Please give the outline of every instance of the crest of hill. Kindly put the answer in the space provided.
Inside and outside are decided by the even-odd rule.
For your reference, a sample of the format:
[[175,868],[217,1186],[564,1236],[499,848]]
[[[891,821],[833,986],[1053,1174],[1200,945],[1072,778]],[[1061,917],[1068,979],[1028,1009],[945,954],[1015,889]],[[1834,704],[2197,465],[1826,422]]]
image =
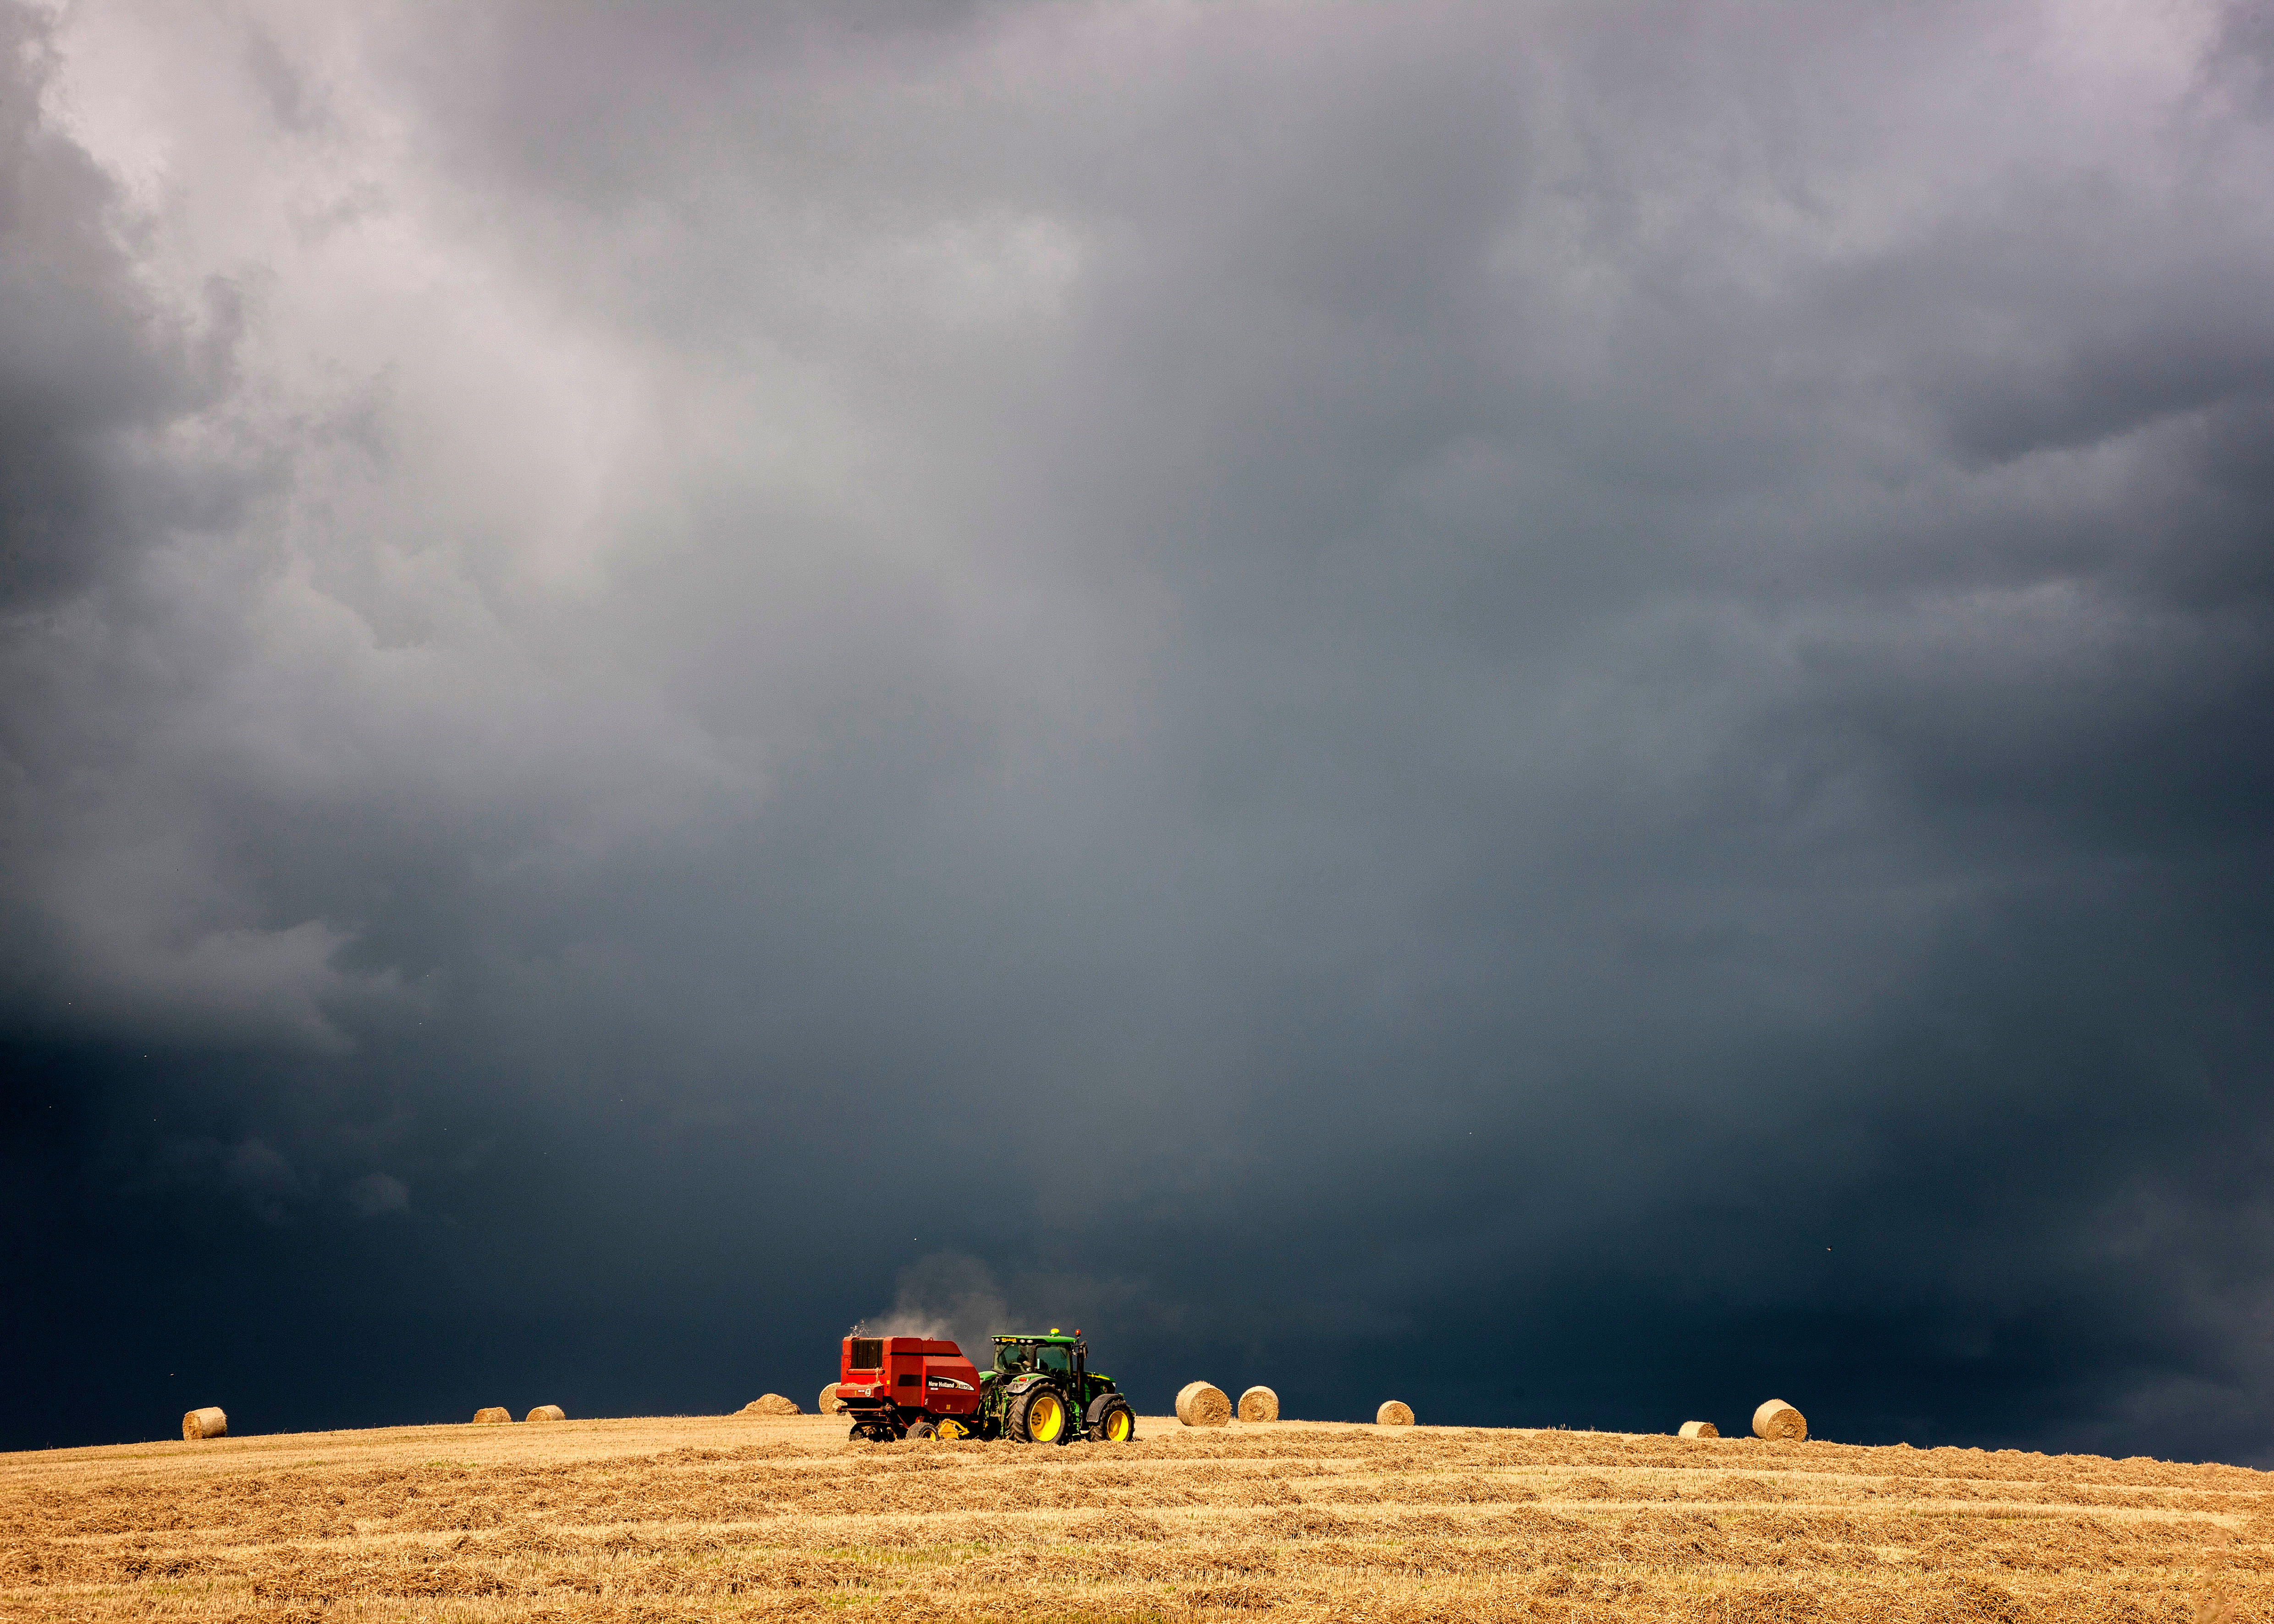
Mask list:
[[841,1417],[782,1417],[759,1431],[737,1417],[601,1420],[561,1426],[443,1426],[153,1444],[0,1456],[0,1616],[222,1620],[312,1614],[344,1594],[377,1616],[459,1609],[493,1620],[625,1620],[719,1613],[817,1617],[833,1597],[861,1598],[882,1617],[958,1620],[1158,1614],[1205,1620],[1469,1617],[1683,1619],[2188,1620],[2207,1600],[2241,1620],[2274,1618],[2274,1477],[2243,1468],[1969,1449],[1283,1421],[1272,1426],[1190,1428],[1166,1416],[1142,1417],[1130,1444],[850,1443]]

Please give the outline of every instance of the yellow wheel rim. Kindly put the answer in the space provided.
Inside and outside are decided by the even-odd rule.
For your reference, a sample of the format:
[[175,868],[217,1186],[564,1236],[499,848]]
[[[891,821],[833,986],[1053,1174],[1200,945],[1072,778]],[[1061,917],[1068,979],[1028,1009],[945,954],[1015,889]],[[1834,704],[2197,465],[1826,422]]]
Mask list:
[[1028,1425],[1030,1436],[1035,1442],[1053,1442],[1058,1436],[1064,1426],[1064,1410],[1055,1396],[1044,1395],[1037,1397],[1028,1408]]
[[1104,1432],[1107,1439],[1113,1441],[1123,1441],[1129,1438],[1133,1430],[1133,1417],[1129,1411],[1117,1409],[1109,1413],[1105,1422]]

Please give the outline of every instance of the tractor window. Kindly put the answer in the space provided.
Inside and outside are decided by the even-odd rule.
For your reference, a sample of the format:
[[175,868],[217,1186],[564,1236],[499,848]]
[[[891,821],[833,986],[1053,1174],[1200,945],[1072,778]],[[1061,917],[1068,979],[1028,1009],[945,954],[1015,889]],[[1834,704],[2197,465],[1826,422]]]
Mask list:
[[1064,1346],[1046,1345],[1039,1351],[1039,1367],[1044,1371],[1062,1374],[1070,1372],[1071,1364],[1069,1350]]
[[996,1362],[997,1368],[1005,1372],[1014,1373],[1028,1368],[1032,1350],[1031,1344],[1005,1343],[999,1344]]

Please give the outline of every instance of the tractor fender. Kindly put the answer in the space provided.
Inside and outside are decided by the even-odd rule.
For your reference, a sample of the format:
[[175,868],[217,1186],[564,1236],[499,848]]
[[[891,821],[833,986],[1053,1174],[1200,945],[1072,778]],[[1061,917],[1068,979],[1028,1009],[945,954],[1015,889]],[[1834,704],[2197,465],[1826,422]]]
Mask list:
[[1005,1389],[1005,1393],[1013,1395],[1022,1392],[1043,1379],[1040,1372],[1031,1372],[1016,1377]]
[[1088,1407],[1084,1418],[1084,1435],[1092,1440],[1105,1440],[1107,1437],[1105,1426],[1108,1417],[1117,1411],[1129,1412],[1130,1425],[1126,1439],[1134,1439],[1134,1414],[1124,1395],[1109,1390],[1095,1396]]

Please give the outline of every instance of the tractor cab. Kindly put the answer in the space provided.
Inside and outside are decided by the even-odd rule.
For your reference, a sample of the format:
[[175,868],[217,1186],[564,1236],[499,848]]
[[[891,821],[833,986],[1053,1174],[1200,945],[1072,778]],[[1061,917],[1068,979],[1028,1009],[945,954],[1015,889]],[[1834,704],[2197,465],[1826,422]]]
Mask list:
[[1013,1375],[1036,1371],[1061,1377],[1072,1376],[1079,1363],[1086,1363],[1086,1349],[1075,1339],[997,1337],[996,1371]]

